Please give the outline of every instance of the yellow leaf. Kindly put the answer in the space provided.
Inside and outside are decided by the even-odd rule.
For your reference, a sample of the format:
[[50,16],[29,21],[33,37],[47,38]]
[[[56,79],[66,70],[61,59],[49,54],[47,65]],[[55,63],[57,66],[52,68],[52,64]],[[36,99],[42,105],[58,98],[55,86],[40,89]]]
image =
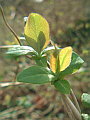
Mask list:
[[70,47],[66,47],[62,49],[59,53],[59,57],[60,67],[60,71],[62,71],[66,69],[70,64],[72,55],[72,48]]
[[50,40],[49,33],[50,33],[49,29],[49,25],[45,18],[44,18],[40,15],[36,13],[31,13],[29,16],[27,21],[25,27],[24,31],[25,37],[29,45],[34,48],[37,52],[41,52],[42,50],[43,49],[49,44]]
[[54,55],[52,54],[50,57],[50,67],[53,72],[56,72],[56,59]]
[[50,67],[53,72],[56,72],[58,65],[58,56],[59,50],[55,49],[51,55],[50,56]]

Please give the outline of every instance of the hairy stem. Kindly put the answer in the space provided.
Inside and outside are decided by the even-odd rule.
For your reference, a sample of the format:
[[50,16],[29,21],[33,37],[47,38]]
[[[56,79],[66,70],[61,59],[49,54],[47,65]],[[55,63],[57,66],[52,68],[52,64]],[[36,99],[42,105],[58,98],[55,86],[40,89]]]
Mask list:
[[66,111],[70,119],[71,120],[76,120],[75,117],[72,112],[71,108],[69,106],[66,102],[66,100],[63,96],[62,94],[61,97],[62,95],[62,100]]
[[81,113],[81,110],[79,106],[78,102],[74,93],[72,89],[71,90],[71,95],[75,105],[79,112]]
[[71,109],[71,110],[73,113],[76,119],[77,120],[83,120],[81,118],[81,114],[79,112],[70,99],[67,95],[62,94],[62,95],[66,102],[69,106]]

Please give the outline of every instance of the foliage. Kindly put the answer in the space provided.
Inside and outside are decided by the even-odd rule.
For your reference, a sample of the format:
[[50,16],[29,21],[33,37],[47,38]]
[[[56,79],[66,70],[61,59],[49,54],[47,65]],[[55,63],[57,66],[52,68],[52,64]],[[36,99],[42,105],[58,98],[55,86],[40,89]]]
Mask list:
[[54,77],[51,73],[50,70],[49,70],[46,68],[39,66],[34,66],[30,67],[24,70],[20,73],[18,74],[17,79],[19,82],[31,83],[36,84],[42,84],[46,83],[51,82]]
[[90,94],[84,93],[83,93],[81,98],[82,102],[85,107],[89,107],[90,109]]
[[[34,59],[37,65],[29,67],[21,72],[17,75],[17,81],[20,82],[38,84],[51,83],[61,94],[63,101],[64,99],[67,105],[66,106],[68,109],[68,103],[70,106],[70,108],[75,116],[73,116],[77,119],[81,120],[81,116],[79,106],[76,100],[75,99],[76,107],[75,107],[69,97],[63,94],[70,94],[72,90],[71,91],[71,87],[68,81],[66,80],[65,79],[65,75],[68,73],[68,74],[72,73],[71,74],[77,71],[83,63],[84,62],[78,55],[74,54],[73,58],[72,56],[73,52],[72,47],[70,47],[60,48],[53,44],[54,48],[50,49],[48,49],[46,48],[49,43],[50,43],[49,30],[49,26],[47,21],[40,15],[36,13],[31,13],[27,19],[24,31],[25,39],[28,46],[22,46],[22,44],[20,40],[17,36],[15,32],[13,32],[12,28],[8,27],[10,26],[5,22],[7,26],[14,35],[19,43],[20,45],[21,46],[10,47],[7,53],[9,55],[13,56],[30,55],[25,57],[28,57]],[[48,50],[49,52],[51,49],[52,53],[50,53],[50,55],[47,54]],[[70,114],[68,114],[71,120],[71,118],[72,118]],[[75,66],[76,63],[77,65],[77,67],[73,67]],[[1,9],[1,10],[3,14],[2,7]],[[66,74],[65,72],[66,69]],[[70,65],[70,69],[69,67]],[[68,70],[69,72],[67,72]]]
[[7,51],[9,52],[5,53],[13,56],[18,56],[30,54],[34,54],[35,52],[33,48],[29,46],[21,46],[17,45],[17,46],[14,47],[14,46]]
[[[32,0],[30,4],[28,0],[28,2],[23,1],[25,0],[14,1],[16,2],[13,5],[13,0],[7,2],[2,0],[1,4],[4,5],[4,10],[6,13],[7,21],[8,19],[12,27],[14,23],[14,30],[20,35],[22,30],[23,33],[23,16],[26,16],[29,12],[34,11],[32,12],[37,12],[44,15],[49,21],[51,30],[51,35],[52,37],[56,36],[55,43],[57,40],[59,45],[60,43],[61,47],[69,45],[77,49],[78,49],[78,53],[80,51],[82,46],[84,47],[83,50],[85,50],[87,44],[89,47],[87,36],[90,35],[88,30],[83,31],[82,27],[83,29],[85,26],[85,29],[88,28],[89,24],[88,24],[84,26],[83,23],[79,25],[78,23],[74,28],[73,26],[77,19],[78,22],[78,16],[81,20],[82,19],[81,14],[85,12],[82,11],[85,11],[85,4],[87,4],[87,2],[86,1],[83,8],[81,8],[82,4],[82,1],[72,1],[70,0],[70,5],[69,3],[68,5],[68,1],[62,1],[55,2],[59,5],[57,6],[56,4],[55,11],[56,9],[55,13],[53,7],[54,7],[53,2],[52,0],[44,0],[45,2],[38,4],[37,2],[35,6],[35,4]],[[1,49],[0,54],[1,57],[0,62],[1,69],[0,74],[4,73],[3,74],[3,78],[2,76],[1,81],[10,81],[14,79],[14,75],[16,67],[19,65],[20,69],[19,67],[18,72],[23,68],[24,68],[26,64],[26,67],[29,67],[29,65],[33,64],[33,60],[26,59],[23,57],[19,57],[18,60],[19,60],[18,65],[16,64],[14,59],[10,61],[6,62],[9,59],[6,59],[3,57],[1,55],[3,51]],[[55,96],[53,100],[53,95],[51,98],[52,102],[50,103],[54,104],[55,103],[55,107],[53,108],[52,112],[50,112],[44,117],[47,119],[52,119],[50,116],[50,118],[46,118],[47,115],[54,114],[52,115],[53,119],[65,119],[62,117],[64,116],[63,112],[60,112],[59,114],[59,111],[63,111],[61,107],[60,106],[62,105],[59,105],[61,103],[59,97],[58,92],[54,91],[53,91],[52,87],[50,88],[51,87],[47,84],[44,85],[39,85],[41,86],[36,85],[35,91],[39,91],[39,95],[42,94],[48,94],[47,96],[51,96],[53,92],[56,97]],[[83,91],[88,91],[89,85],[87,81],[89,78],[89,71],[88,73],[84,72],[86,73],[76,74],[65,78],[70,79],[73,81],[70,81],[73,86],[73,88],[79,100],[79,97],[78,97],[82,92]],[[0,44],[12,44],[11,41],[13,41],[13,37],[12,34],[10,35],[6,28],[6,27],[3,26],[2,18],[0,22],[1,29],[0,36],[1,36],[1,40]],[[27,94],[28,94],[31,96],[31,92],[30,88],[34,86],[35,86],[35,85],[29,84],[28,83],[28,87],[24,88],[24,90],[22,86],[18,86],[15,88],[19,87],[20,88],[16,90],[14,98],[12,97],[12,99],[10,103],[11,104],[15,102],[15,98],[18,99],[17,95],[16,95],[18,92],[19,96],[25,95],[23,96],[27,98]],[[46,60],[47,62],[47,57],[45,56],[41,58],[39,58],[35,60],[36,64],[43,66],[47,66],[47,63],[43,64],[45,62],[41,62]],[[4,90],[8,91],[8,93],[13,93],[12,95],[10,94],[8,95],[12,96],[14,94],[14,87],[13,86],[11,90],[7,90],[7,88],[1,88],[0,93],[4,91]],[[4,95],[5,97],[7,95],[7,92],[6,92],[1,95],[3,98],[1,101],[2,106],[0,106],[1,108],[1,110],[3,106],[5,110],[5,105],[2,103],[8,103],[4,101]],[[85,55],[85,60],[88,64],[89,62],[89,60],[87,55],[87,59]],[[56,106],[56,111],[58,111],[58,114],[56,113],[55,115],[53,112],[54,110]],[[63,37],[62,34],[56,34],[59,33],[61,30],[62,28],[63,33]],[[49,90],[52,89],[51,93],[48,93],[48,88]],[[55,100],[55,98],[57,99],[58,97],[59,104]],[[49,53],[53,51],[54,50],[50,50],[46,52]],[[89,69],[89,65],[87,65],[85,63],[86,68],[88,67]],[[27,119],[25,115],[25,118],[23,116],[22,119],[23,119]],[[23,40],[20,38],[22,42],[24,41],[25,43],[25,39]],[[34,113],[38,113],[38,111],[34,111]],[[12,119],[20,119],[18,118],[13,118],[12,116]],[[49,99],[47,99],[48,104],[49,103]],[[75,32],[79,33],[80,34],[75,34]],[[7,104],[8,110],[10,109]],[[79,15],[78,12],[77,13],[79,7]],[[88,111],[90,109],[84,109]],[[6,114],[6,119],[8,119],[7,116]],[[54,19],[58,20],[56,21],[56,23]],[[83,20],[86,21],[86,18]],[[24,86],[27,85],[27,84],[24,84]],[[28,93],[27,93],[27,91],[30,90]],[[17,117],[19,115],[17,114],[16,114]],[[24,46],[27,44],[23,44]],[[41,60],[41,59],[45,59],[45,60]],[[88,58],[88,62],[86,61]],[[46,96],[44,95],[44,99]],[[26,112],[22,115],[24,116],[24,115]],[[44,118],[40,119],[42,120],[43,119],[44,120]],[[83,70],[83,67],[82,69],[79,70]],[[31,103],[30,99],[29,102]],[[33,119],[33,116],[32,118],[29,119]],[[86,15],[86,14],[82,14],[84,15]],[[14,70],[11,69],[15,68],[14,69]],[[67,69],[66,67],[65,71]],[[44,88],[45,92],[43,90]],[[30,116],[32,116],[31,113]],[[16,116],[15,115],[11,115],[14,116]],[[34,4],[31,3],[33,2]],[[89,3],[88,6],[89,8]],[[55,15],[56,12],[56,17]],[[83,81],[82,83],[80,82]],[[37,89],[40,88],[39,90]],[[79,102],[80,104],[80,99]],[[27,112],[28,114],[28,109]],[[82,0],[84,1],[86,0]],[[47,6],[47,10],[46,8]],[[19,25],[18,23],[19,21]],[[56,30],[55,28],[56,26]],[[80,29],[81,27],[81,31]],[[83,37],[83,41],[82,39]],[[5,67],[4,65],[5,63]],[[77,94],[78,92],[78,96]]]
[[[26,69],[19,73],[17,77],[17,81],[21,82],[39,84],[43,84],[49,82],[56,87],[56,89],[65,94],[69,94],[71,90],[70,89],[70,85],[68,81],[63,79],[65,78],[64,77],[69,74],[71,74],[75,72],[80,68],[83,63],[83,61],[76,53],[72,52],[72,48],[70,47],[61,48],[54,46],[54,49],[52,46],[50,49],[46,46],[50,43],[49,30],[49,26],[47,21],[40,15],[36,13],[31,13],[27,19],[24,31],[25,37],[28,44],[28,46],[21,46],[10,48],[7,53],[7,54],[16,56],[25,55],[27,54],[32,56],[31,57],[36,61],[37,66],[33,66]],[[52,51],[52,53],[48,52],[50,53],[50,59],[51,60],[47,61],[48,56],[47,53],[48,51]],[[47,71],[47,65],[49,61],[50,66]]]
[[[84,93],[83,93],[81,97],[82,102],[85,107],[90,108],[90,94]],[[86,120],[90,120],[90,116],[87,114],[82,114],[83,119]]]
[[87,114],[82,114],[83,120],[90,120],[90,116]]
[[42,50],[43,49],[48,45],[50,41],[49,32],[49,26],[47,21],[40,15],[35,13],[31,13],[29,16],[25,26],[24,32],[27,43],[38,52],[41,52]]

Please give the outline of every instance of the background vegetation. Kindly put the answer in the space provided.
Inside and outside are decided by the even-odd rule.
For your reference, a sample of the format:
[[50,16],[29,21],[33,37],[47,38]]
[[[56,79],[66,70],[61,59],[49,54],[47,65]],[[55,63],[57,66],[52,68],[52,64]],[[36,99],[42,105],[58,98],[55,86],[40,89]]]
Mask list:
[[[80,98],[82,93],[85,92],[90,93],[90,6],[90,0],[35,0],[0,0],[0,4],[3,6],[6,18],[8,22],[20,37],[23,33],[24,27],[24,22],[23,18],[28,15],[32,12],[36,12],[42,15],[46,18],[50,25],[51,33],[51,39],[60,46],[64,47],[65,46],[72,46],[74,50],[75,51],[80,54],[80,55],[84,60],[85,62],[83,66],[78,73],[72,76],[67,77],[71,82],[72,87],[77,97],[82,110],[82,112],[90,114],[90,110],[89,109],[82,106]],[[4,119],[11,120],[69,120],[68,116],[63,112],[66,110],[64,110],[59,93],[54,88],[49,86],[49,84],[43,85],[21,84],[14,85],[6,84],[6,82],[14,82],[16,77],[17,73],[23,69],[33,64],[34,64],[34,62],[26,58],[22,57],[20,57],[17,61],[13,59],[8,58],[5,54],[6,50],[0,49],[0,120],[6,120]],[[1,14],[0,15],[0,45],[5,45],[18,44],[10,31],[8,30],[3,21]]]

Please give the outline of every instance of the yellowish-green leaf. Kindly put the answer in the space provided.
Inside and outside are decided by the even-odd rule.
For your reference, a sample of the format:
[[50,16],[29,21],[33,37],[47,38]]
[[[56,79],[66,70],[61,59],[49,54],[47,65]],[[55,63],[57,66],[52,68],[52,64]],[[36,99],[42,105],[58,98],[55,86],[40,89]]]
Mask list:
[[60,71],[62,71],[66,69],[70,64],[72,55],[72,48],[70,47],[66,47],[64,48],[60,51],[59,56],[60,67]]
[[50,59],[50,67],[53,72],[56,72],[56,59],[55,55],[51,54]]
[[49,25],[45,18],[44,18],[40,15],[36,13],[31,13],[29,16],[27,21],[25,27],[24,31],[25,37],[29,45],[34,48],[37,52],[41,52],[49,43],[50,41],[49,32],[50,34],[49,29]]
[[57,71],[58,63],[58,56],[59,50],[57,49],[56,48],[50,56],[50,67],[53,72],[56,72]]

